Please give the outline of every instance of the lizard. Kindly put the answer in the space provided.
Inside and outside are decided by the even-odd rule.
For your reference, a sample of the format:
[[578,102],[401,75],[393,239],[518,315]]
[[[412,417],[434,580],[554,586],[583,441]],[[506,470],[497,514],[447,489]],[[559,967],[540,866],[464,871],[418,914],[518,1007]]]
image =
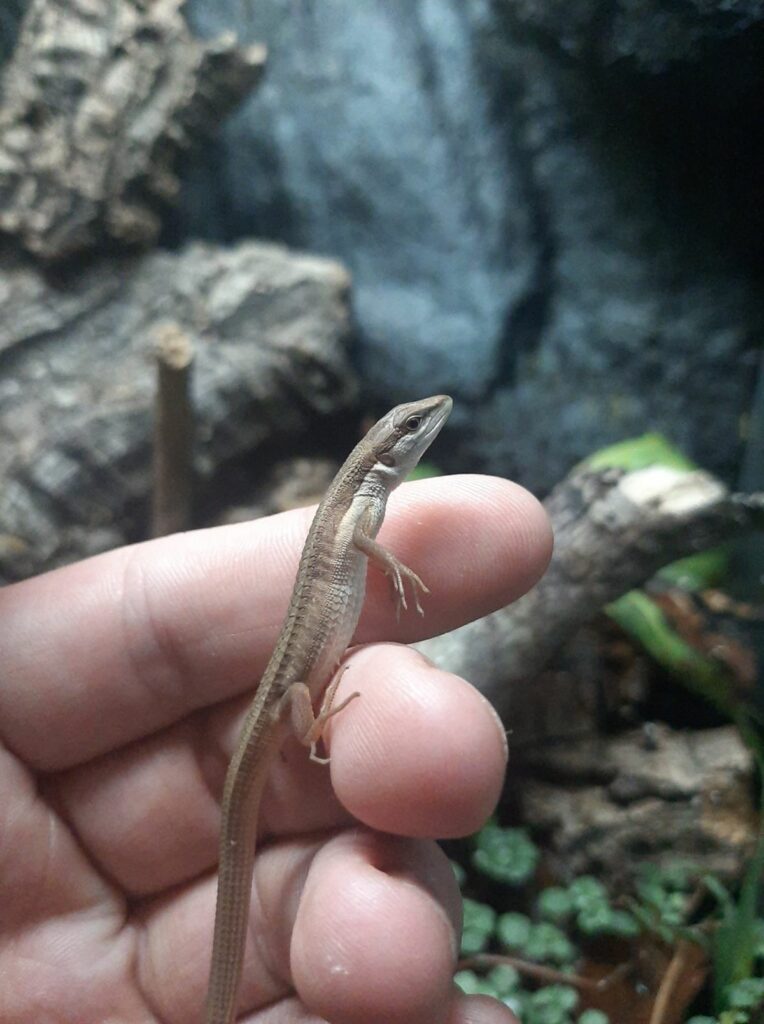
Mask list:
[[[343,463],[316,510],[302,553],[287,613],[274,649],[249,708],[226,775],[223,794],[217,898],[205,1024],[233,1024],[245,949],[260,800],[273,758],[290,732],[309,748],[312,760],[327,763],[316,751],[326,721],[359,695],[354,692],[335,707],[333,701],[342,673],[336,671],[357,627],[365,595],[367,565],[370,561],[390,577],[399,612],[407,607],[405,584],[410,584],[416,609],[423,614],[418,594],[429,592],[420,577],[376,541],[391,491],[410,473],[440,431],[452,409],[452,399],[443,394],[394,407],[372,427]],[[313,709],[324,690],[318,714]]]

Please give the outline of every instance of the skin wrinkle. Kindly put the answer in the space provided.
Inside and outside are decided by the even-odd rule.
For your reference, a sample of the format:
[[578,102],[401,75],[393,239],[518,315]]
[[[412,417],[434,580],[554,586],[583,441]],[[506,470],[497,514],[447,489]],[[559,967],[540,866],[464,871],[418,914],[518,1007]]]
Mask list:
[[114,936],[128,924],[127,901],[120,891],[118,880],[114,877],[89,844],[85,842],[75,823],[67,813],[66,805],[59,797],[56,780],[50,780],[49,786],[44,779],[38,791],[39,799],[49,820],[60,828],[64,828],[71,842],[84,862],[90,867],[100,883],[101,892],[88,906],[93,909],[104,904],[107,899],[112,903],[114,916],[122,923],[114,929]]
[[[183,646],[172,635],[161,617],[152,612],[151,587],[147,585],[144,552],[139,548],[129,552],[122,570],[123,584],[123,599],[121,605],[124,646],[133,675],[133,684],[145,688],[152,699],[172,707],[180,703],[191,677],[187,655],[182,652]],[[135,637],[150,637],[152,649],[148,650],[145,641],[137,642]],[[168,702],[168,681],[172,684]]]

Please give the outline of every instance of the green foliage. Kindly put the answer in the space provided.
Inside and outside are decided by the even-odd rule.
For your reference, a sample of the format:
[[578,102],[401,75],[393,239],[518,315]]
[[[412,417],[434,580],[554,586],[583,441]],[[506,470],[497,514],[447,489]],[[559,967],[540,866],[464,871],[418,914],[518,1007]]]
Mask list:
[[523,954],[528,960],[558,964],[572,963],[576,956],[576,951],[571,941],[557,926],[547,922],[534,923],[522,914],[508,913],[500,916],[497,923],[496,934],[501,945],[505,948]]
[[728,717],[732,717],[734,713],[730,673],[721,663],[701,653],[684,640],[674,629],[659,606],[645,592],[634,590],[605,607],[606,613],[648,652],[652,658],[679,679],[689,689],[698,694]]
[[549,985],[533,993],[525,1000],[521,1010],[521,1018],[524,1024],[569,1024],[572,1019],[570,1015],[577,1005],[578,1001],[578,994],[575,989],[568,986],[558,985]]
[[764,820],[755,851],[746,871],[736,903],[717,879],[705,878],[706,886],[719,902],[722,918],[713,938],[714,985],[715,1007],[717,1011],[737,1007],[730,1000],[730,993],[735,991],[738,984],[758,980],[753,978],[755,962],[762,954],[762,935],[764,924],[757,914],[764,876]]
[[658,578],[670,585],[678,587],[691,592],[695,592],[715,586],[722,582],[727,572],[729,560],[726,547],[717,547],[680,559],[661,569],[657,574]]
[[635,886],[637,894],[644,908],[648,910],[651,929],[668,936],[669,942],[673,937],[672,932],[685,924],[690,890],[697,879],[697,869],[689,862],[676,860],[667,867],[648,864],[640,866]]
[[648,433],[635,438],[631,438],[599,450],[585,459],[581,465],[591,469],[619,468],[632,472],[658,465],[679,470],[691,471],[697,469],[696,465],[690,460],[664,436],[658,433]]
[[408,476],[408,480],[414,480],[438,477],[442,475],[442,471],[432,463],[425,461],[418,464],[411,472]]
[[610,903],[606,889],[598,880],[591,876],[581,876],[572,882],[568,889],[572,904],[576,912],[575,924],[582,933],[589,936],[603,934],[608,934],[626,938],[635,936],[639,930],[637,922],[632,915],[623,910],[613,908]]
[[569,938],[557,926],[547,922],[541,922],[532,925],[524,949],[525,955],[531,960],[562,965],[574,962],[577,952]]
[[454,979],[457,985],[467,994],[484,994],[505,1001],[519,990],[521,981],[518,971],[510,965],[498,965],[490,970],[487,974],[481,977],[471,970],[460,971],[455,974]]
[[572,913],[574,904],[570,891],[562,887],[554,886],[543,889],[538,898],[537,907],[539,916],[557,923],[565,921]]
[[[764,1005],[764,978],[754,976],[756,964],[764,961],[764,921],[755,915],[764,871],[764,835],[747,871],[737,899],[715,877],[701,878],[697,865],[679,857],[661,866],[646,864],[639,869],[628,911],[614,905],[603,883],[589,874],[574,879],[568,886],[554,885],[536,893],[533,916],[514,911],[499,914],[483,903],[465,898],[463,956],[472,956],[497,945],[509,954],[571,974],[582,953],[577,944],[583,937],[611,935],[630,940],[642,930],[673,946],[681,937],[707,946],[713,942],[716,1017],[695,1015],[687,1024],[761,1024]],[[574,989],[565,985],[540,985],[526,979],[508,964],[482,975],[460,971],[455,980],[465,992],[489,994],[505,1002],[524,1024],[609,1024],[608,1017],[597,1010],[585,1010],[576,1016],[578,998]],[[528,884],[534,874],[540,853],[523,829],[503,829],[492,822],[476,836],[472,859],[476,869],[494,879],[516,886]],[[694,895],[701,880],[719,904],[717,929],[694,925],[688,915],[697,902]],[[517,894],[524,907],[529,893]]]
[[[732,712],[730,672],[717,661],[700,653],[677,634],[658,606],[642,591],[632,591],[606,607],[605,611],[660,664],[729,717]],[[650,433],[610,446],[595,453],[582,464],[595,469],[614,467],[633,472],[655,466],[661,466],[681,472],[691,472],[698,467],[660,434]],[[726,573],[728,560],[725,548],[719,547],[695,554],[664,567],[657,575],[671,585],[694,591],[717,585]]]
[[520,885],[528,881],[535,871],[539,855],[537,847],[533,844],[525,829],[501,828],[494,823],[489,823],[476,835],[476,847],[472,856],[472,863],[477,870],[495,880],[513,885]]
[[485,950],[493,933],[497,915],[495,911],[489,906],[465,897],[463,901],[463,928],[461,944],[461,954],[465,957],[473,956],[478,953]]
[[509,949],[523,950],[527,944],[531,931],[532,923],[526,915],[514,912],[501,914],[498,920],[497,929],[497,935],[502,945]]
[[747,977],[733,984],[726,990],[726,999],[727,1007],[731,1009],[744,1009],[751,1010],[761,1008],[764,1004],[764,978]]

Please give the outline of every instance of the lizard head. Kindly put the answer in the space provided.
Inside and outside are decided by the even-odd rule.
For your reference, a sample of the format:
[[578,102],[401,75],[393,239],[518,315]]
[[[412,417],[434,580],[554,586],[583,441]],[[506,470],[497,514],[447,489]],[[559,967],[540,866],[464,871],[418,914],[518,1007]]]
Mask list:
[[376,470],[385,477],[394,479],[394,485],[401,482],[413,469],[439,432],[450,414],[453,404],[452,399],[445,394],[399,405],[388,412],[372,429],[368,437],[372,449]]

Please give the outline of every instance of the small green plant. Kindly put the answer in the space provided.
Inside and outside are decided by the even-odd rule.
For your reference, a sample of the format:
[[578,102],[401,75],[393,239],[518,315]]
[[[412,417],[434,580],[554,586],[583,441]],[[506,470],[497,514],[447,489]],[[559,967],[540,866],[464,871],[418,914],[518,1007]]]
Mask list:
[[463,927],[461,945],[461,952],[463,957],[473,956],[486,949],[493,933],[497,917],[496,913],[490,906],[465,897],[463,901]]
[[539,855],[538,849],[533,843],[524,829],[501,828],[494,823],[489,823],[476,835],[476,847],[472,856],[472,863],[477,870],[495,880],[513,885],[520,885],[529,880],[535,871]]
[[[714,1001],[717,1012],[740,1007],[744,1004],[731,1002],[731,993],[735,993],[738,985],[761,981],[754,976],[756,961],[763,959],[764,949],[762,938],[764,931],[764,921],[756,916],[764,878],[764,823],[755,852],[748,866],[742,883],[738,900],[734,901],[728,891],[717,879],[708,876],[704,879],[706,886],[718,900],[721,912],[721,921],[713,936],[712,951],[714,966]],[[759,1000],[764,1003],[764,993]]]
[[500,944],[505,949],[520,953],[531,961],[552,963],[558,965],[570,964],[575,960],[577,952],[573,944],[561,929],[549,922],[534,923],[522,914],[508,913],[499,917],[496,929],[496,934]]
[[[681,939],[697,942],[711,955],[715,1016],[695,1015],[686,1024],[763,1024],[764,1015],[764,920],[757,914],[764,875],[764,835],[759,842],[736,900],[717,878],[702,876],[696,864],[678,858],[659,865],[645,864],[638,871],[632,899],[625,901],[628,909],[614,903],[603,882],[591,875],[578,876],[567,885],[552,885],[534,894],[528,891],[535,877],[540,852],[523,829],[504,829],[492,822],[476,836],[471,860],[476,871],[516,890],[501,898],[501,906],[514,905],[522,908],[499,913],[485,903],[465,899],[463,955],[470,958],[490,949],[544,968],[546,978],[555,974],[561,980],[573,974],[586,955],[587,943],[591,937],[612,936],[629,941],[641,935],[656,937],[670,949]],[[609,1024],[607,1016],[597,1009],[579,1009],[580,998],[571,984],[542,984],[531,969],[527,975],[507,963],[484,974],[461,970],[455,979],[465,992],[478,992],[498,997],[526,1024]],[[715,897],[719,911],[700,922],[694,920],[703,886]]]

